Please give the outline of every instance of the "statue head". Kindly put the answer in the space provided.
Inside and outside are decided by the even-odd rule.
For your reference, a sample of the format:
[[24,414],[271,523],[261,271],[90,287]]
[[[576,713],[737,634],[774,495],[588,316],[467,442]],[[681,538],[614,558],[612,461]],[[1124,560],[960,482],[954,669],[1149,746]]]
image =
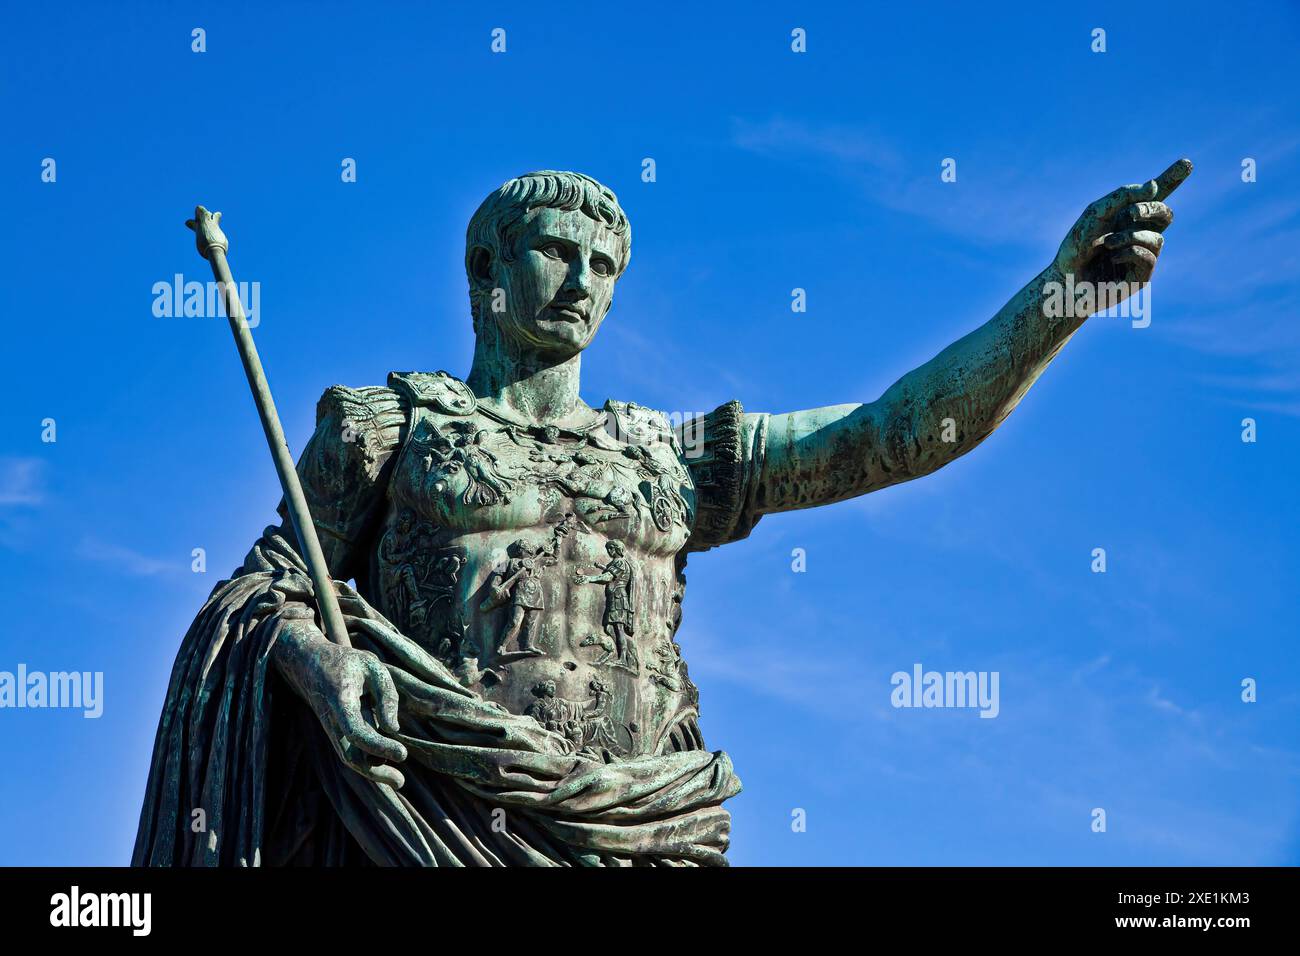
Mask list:
[[606,549],[608,554],[613,558],[620,558],[624,556],[625,550],[621,542],[614,540],[606,542]]
[[[533,546],[523,539],[518,539],[510,543],[507,548],[507,553],[510,557],[517,558],[529,558],[534,556],[536,552]],[[536,550],[541,550],[539,546]]]
[[466,265],[476,336],[500,336],[513,351],[524,350],[561,361],[589,346],[611,306],[615,282],[629,264],[631,239],[629,223],[614,194],[595,180],[574,172],[538,171],[510,180],[486,198],[472,217],[467,232]]

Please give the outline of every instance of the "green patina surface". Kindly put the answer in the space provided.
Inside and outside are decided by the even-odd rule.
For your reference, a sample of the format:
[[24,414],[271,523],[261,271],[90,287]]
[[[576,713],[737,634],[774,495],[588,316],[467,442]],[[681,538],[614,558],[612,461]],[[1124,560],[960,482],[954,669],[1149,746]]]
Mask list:
[[593,410],[579,396],[582,355],[607,317],[631,251],[630,225],[611,191],[576,173],[540,172],[509,181],[485,200],[468,227],[466,263],[477,348],[463,381],[444,372],[392,373],[384,386],[329,388],[319,402],[317,427],[296,468],[346,629],[346,640],[328,640],[320,628],[312,580],[288,522],[266,529],[233,579],[219,584],[184,639],[164,707],[135,854],[135,864],[695,865],[724,863],[730,819],[722,804],[741,787],[724,752],[708,750],[699,725],[699,697],[675,637],[681,619],[687,555],[742,539],[765,514],[829,504],[926,475],[972,450],[998,426],[1093,309],[1049,309],[1049,287],[1148,282],[1173,214],[1163,201],[1192,169],[1182,160],[1153,181],[1120,188],[1087,208],[1050,262],[988,322],[905,376],[875,401],[776,414],[746,412],[737,401],[694,416],[670,416],[621,400]]

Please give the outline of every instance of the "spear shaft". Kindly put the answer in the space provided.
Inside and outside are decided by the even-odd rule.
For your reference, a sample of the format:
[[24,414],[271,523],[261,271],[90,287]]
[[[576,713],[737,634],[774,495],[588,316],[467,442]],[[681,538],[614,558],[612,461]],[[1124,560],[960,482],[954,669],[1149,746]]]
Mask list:
[[194,219],[185,224],[195,231],[198,250],[209,263],[223,297],[227,316],[281,484],[290,520],[313,584],[316,603],[325,635],[336,644],[347,647],[351,644],[320,543],[278,415],[272,395],[227,261],[228,241],[219,226],[221,212],[211,213],[200,205],[196,210]]

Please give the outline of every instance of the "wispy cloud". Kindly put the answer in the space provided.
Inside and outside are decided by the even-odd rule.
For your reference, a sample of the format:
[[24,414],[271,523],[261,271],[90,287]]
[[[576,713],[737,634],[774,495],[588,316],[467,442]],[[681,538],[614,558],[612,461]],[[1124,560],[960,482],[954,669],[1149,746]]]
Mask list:
[[1085,679],[1107,667],[1111,663],[1112,659],[1111,654],[1103,654],[1098,657],[1084,664],[1078,668],[1072,673],[1071,678],[1072,682],[1077,682]]
[[[602,332],[609,344],[603,356],[606,367],[601,371],[608,381],[617,381],[626,393],[610,397],[625,398],[634,394],[637,400],[667,413],[676,413],[688,417],[709,412],[725,401],[754,390],[753,383],[726,365],[685,355],[685,345],[661,337],[653,338],[625,324],[606,326]],[[693,362],[708,373],[683,379],[679,371]]]
[[1163,694],[1159,685],[1154,683],[1149,689],[1146,698],[1147,702],[1156,709],[1173,715],[1194,717],[1194,714],[1190,714]]
[[[1116,817],[1115,837],[1130,853],[1153,854],[1164,861],[1257,864],[1284,859],[1297,814],[1288,811],[1264,823],[1254,813],[1267,798],[1233,791],[1234,811],[1223,811],[1224,775],[1260,771],[1258,761],[1248,759],[1258,729],[1218,702],[1176,701],[1166,677],[1111,649],[1081,658],[1028,651],[996,655],[981,666],[1001,672],[1002,715],[995,721],[970,720],[970,713],[899,711],[889,706],[889,673],[916,661],[939,664],[940,655],[908,646],[902,635],[882,638],[879,646],[844,641],[831,654],[812,636],[797,648],[778,634],[749,628],[741,645],[719,639],[710,625],[695,630],[682,641],[693,676],[704,683],[725,682],[772,701],[831,736],[820,743],[841,755],[820,785],[832,788],[856,779],[887,774],[905,787],[943,789],[959,778],[974,792],[991,795],[1029,831],[1058,832],[1063,817],[1086,822],[1091,807],[1103,806]],[[1294,788],[1300,755],[1282,748],[1268,760],[1269,787]],[[809,607],[802,632],[850,634],[841,623]],[[1199,780],[1202,787],[1173,786],[1176,781]]]
[[[1215,361],[1214,373],[1195,375],[1195,380],[1242,407],[1300,418],[1300,328],[1294,320],[1300,301],[1300,201],[1269,184],[1294,173],[1300,154],[1300,136],[1276,136],[1276,127],[1235,129],[1208,149],[1219,158],[1220,174],[1192,181],[1185,198],[1180,194],[1179,217],[1170,233],[1178,251],[1161,259],[1163,279],[1156,282],[1155,331],[1179,346]],[[1259,164],[1260,182],[1243,183],[1234,165],[1222,176],[1222,166],[1243,151],[1242,143],[1259,144],[1248,152]]]
[[897,172],[901,165],[901,157],[890,143],[860,128],[843,125],[828,125],[814,126],[803,121],[774,117],[760,123],[737,118],[732,121],[732,143],[741,149],[771,156],[823,158],[860,167],[864,164],[877,170]]
[[1068,198],[1052,192],[1046,184],[1068,181],[1076,170],[1061,159],[1040,160],[1034,170],[1014,161],[983,169],[979,189],[946,189],[939,194],[939,157],[909,157],[889,139],[861,127],[839,124],[819,124],[777,116],[761,121],[732,119],[732,143],[736,148],[803,167],[817,167],[852,184],[865,199],[882,207],[920,217],[947,234],[996,242],[1027,242],[1058,241],[1072,220]]
[[[1300,293],[1272,297],[1240,292],[1228,296],[1226,301],[1207,288],[1194,307],[1179,314],[1176,320],[1162,326],[1161,332],[1183,347],[1210,357],[1225,371],[1196,375],[1195,380],[1233,403],[1253,409],[1300,417],[1300,334],[1293,317],[1300,306]],[[1293,240],[1300,245],[1300,230]],[[1234,267],[1226,264],[1222,268],[1230,270]]]
[[0,458],[0,506],[11,507],[40,505],[45,497],[41,484],[41,475],[44,463],[40,459],[32,458]]
[[[1300,328],[1294,321],[1300,298],[1293,276],[1300,272],[1300,201],[1280,197],[1263,183],[1245,185],[1237,175],[1201,175],[1178,198],[1180,221],[1173,229],[1178,254],[1162,266],[1156,294],[1169,321],[1157,320],[1161,333],[1184,348],[1240,364],[1236,382],[1223,390],[1227,399],[1258,410],[1300,417],[1300,392],[1293,371],[1300,363]],[[1070,194],[1081,175],[1074,157],[1067,154],[1026,157],[979,168],[977,188],[938,189],[938,157],[908,157],[890,139],[865,128],[843,124],[820,124],[776,115],[764,120],[732,119],[733,146],[807,171],[810,167],[845,181],[869,203],[924,219],[940,231],[961,238],[1035,245],[1056,243],[1081,209],[1070,204],[1099,197]],[[1220,167],[1248,142],[1262,144],[1251,152],[1264,176],[1283,177],[1300,154],[1300,136],[1280,137],[1265,116],[1198,145]],[[1214,230],[1195,228],[1212,218]]]
[[1255,411],[1278,414],[1290,417],[1300,417],[1300,372],[1295,371],[1300,362],[1300,348],[1292,350],[1282,350],[1262,354],[1247,363],[1249,367],[1246,371],[1222,375],[1203,375],[1198,377],[1199,382],[1222,393],[1244,407]]
[[765,641],[751,634],[742,653],[737,653],[733,641],[719,640],[713,631],[692,628],[688,634],[685,654],[693,675],[727,682],[829,719],[850,719],[861,714],[863,675],[880,671],[882,666],[860,660],[850,661],[790,653],[789,643]]
[[121,572],[134,576],[154,576],[178,570],[178,562],[161,560],[146,556],[126,547],[105,542],[92,537],[82,538],[77,550],[77,556],[86,560],[111,565]]

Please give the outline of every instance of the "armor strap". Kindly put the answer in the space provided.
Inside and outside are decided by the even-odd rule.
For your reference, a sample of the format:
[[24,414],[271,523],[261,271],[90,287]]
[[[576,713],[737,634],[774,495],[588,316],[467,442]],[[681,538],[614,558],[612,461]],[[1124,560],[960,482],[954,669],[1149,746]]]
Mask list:
[[390,387],[400,392],[416,407],[428,407],[448,415],[462,416],[472,414],[477,407],[477,399],[468,385],[443,370],[431,373],[423,372],[390,373],[387,380]]

